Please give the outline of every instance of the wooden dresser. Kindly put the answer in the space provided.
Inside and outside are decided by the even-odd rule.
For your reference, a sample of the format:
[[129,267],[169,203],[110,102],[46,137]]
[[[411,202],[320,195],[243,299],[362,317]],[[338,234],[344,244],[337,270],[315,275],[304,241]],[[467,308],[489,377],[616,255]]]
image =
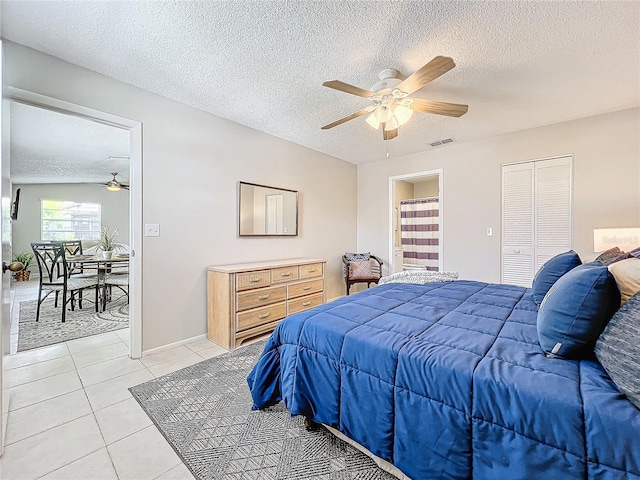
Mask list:
[[286,260],[215,266],[209,267],[207,273],[208,339],[230,350],[239,346],[245,341],[272,331],[281,319],[289,315],[300,312],[321,304],[325,302],[324,281],[324,265],[327,260],[299,258]]

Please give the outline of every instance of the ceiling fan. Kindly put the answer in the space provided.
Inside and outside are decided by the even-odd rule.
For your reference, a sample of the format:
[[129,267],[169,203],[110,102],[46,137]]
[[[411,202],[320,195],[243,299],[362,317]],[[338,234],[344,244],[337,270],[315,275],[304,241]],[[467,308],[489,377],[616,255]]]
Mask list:
[[393,69],[386,69],[379,73],[379,82],[373,85],[370,91],[336,80],[324,82],[323,86],[369,99],[374,103],[362,110],[322,127],[323,131],[329,129],[361,116],[369,114],[365,121],[375,129],[382,127],[383,139],[390,140],[398,136],[398,128],[410,119],[414,111],[420,112],[459,117],[466,113],[468,109],[468,105],[432,101],[416,98],[410,98],[409,96],[440,76],[452,69],[456,65],[450,57],[437,56],[417,71],[405,79],[399,78],[399,73]]
[[105,185],[108,190],[112,191],[129,190],[129,185],[124,184],[116,180],[117,172],[113,172],[110,174],[114,177],[113,178],[107,182],[103,184],[98,184],[101,185]]

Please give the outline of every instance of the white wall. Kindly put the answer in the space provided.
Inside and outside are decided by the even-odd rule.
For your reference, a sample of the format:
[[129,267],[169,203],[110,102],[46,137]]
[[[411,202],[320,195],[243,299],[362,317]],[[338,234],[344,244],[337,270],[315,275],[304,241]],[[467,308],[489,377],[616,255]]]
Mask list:
[[[327,259],[327,298],[338,297],[344,290],[340,269],[342,253],[356,248],[356,166],[128,85],[22,46],[5,42],[5,80],[8,85],[143,122],[143,223],[160,223],[160,237],[143,238],[143,351],[206,333],[206,267],[210,265],[309,256]],[[239,180],[299,190],[299,237],[237,238],[236,185]]]
[[67,184],[13,184],[13,198],[17,187],[21,189],[18,221],[12,221],[13,252],[17,253],[31,250],[30,243],[41,240],[41,220],[40,215],[41,199],[62,200],[97,203],[101,204],[102,218],[102,226],[117,227],[119,235],[115,240],[119,243],[129,244],[129,198],[128,191],[110,192],[105,187],[89,185]]
[[[593,228],[640,226],[640,147],[638,139],[640,128],[640,108],[621,111],[486,139],[481,141],[456,144],[408,156],[358,166],[358,251],[379,252],[388,263],[389,251],[389,176],[442,168],[444,185],[440,196],[443,200],[444,270],[459,271],[461,277],[491,282],[500,282],[500,238],[501,164],[570,154],[574,154],[573,175],[573,246],[581,256],[593,251]],[[485,235],[485,227],[492,227],[494,232],[492,238]]]
[[414,187],[414,194],[415,198],[422,198],[437,197],[439,194],[439,179],[437,175],[429,179],[423,181],[415,182]]

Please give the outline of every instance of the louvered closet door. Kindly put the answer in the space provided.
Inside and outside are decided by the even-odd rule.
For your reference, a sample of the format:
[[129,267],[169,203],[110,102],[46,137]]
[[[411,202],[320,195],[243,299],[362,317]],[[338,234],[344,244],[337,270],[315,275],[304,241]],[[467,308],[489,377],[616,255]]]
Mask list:
[[535,175],[532,163],[519,164],[503,166],[502,175],[502,283],[525,286],[529,286],[534,273],[534,183]]
[[502,283],[529,287],[537,270],[550,258],[559,253],[571,249],[572,238],[571,229],[571,205],[572,201],[571,170],[572,156],[503,166],[502,171]]
[[567,157],[535,162],[535,223],[536,231],[534,272],[536,272],[546,261],[559,253],[569,251],[572,247],[571,202],[571,163]]

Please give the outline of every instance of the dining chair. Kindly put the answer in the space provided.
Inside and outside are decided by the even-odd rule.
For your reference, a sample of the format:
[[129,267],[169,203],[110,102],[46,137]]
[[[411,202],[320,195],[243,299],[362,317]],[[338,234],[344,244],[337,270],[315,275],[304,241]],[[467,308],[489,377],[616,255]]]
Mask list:
[[[99,272],[94,268],[88,267],[81,263],[77,264],[76,263],[67,261],[68,269],[68,276],[74,276],[76,279],[80,277],[85,277],[89,278],[94,276]],[[83,255],[83,244],[81,240],[66,240],[58,242],[62,244],[64,248],[65,257]],[[81,305],[82,299],[82,290],[78,291],[79,305]],[[59,292],[55,292],[56,297],[55,304],[57,304]],[[60,268],[62,268],[62,264],[60,262],[58,274],[61,276]]]
[[[75,308],[75,294],[89,288],[95,288],[95,298],[96,312],[98,308],[98,276],[96,275],[74,278],[69,275],[69,268],[66,256],[66,250],[63,242],[32,242],[31,247],[39,269],[39,283],[36,321],[38,321],[42,302],[53,292],[55,293],[54,307],[58,305],[58,294],[62,291],[62,322],[66,321],[66,306],[70,302],[72,312]],[[79,295],[79,308],[82,308],[82,296]]]
[[[68,276],[92,276],[96,275],[96,268],[92,268],[83,264],[83,263],[76,264],[68,259]],[[64,246],[66,257],[83,255],[83,244],[81,240],[68,240],[59,242]]]
[[[104,281],[104,291],[102,297],[102,311],[106,310],[106,303],[108,298],[111,298],[112,292],[112,288],[115,287],[123,292],[127,299],[127,303],[129,303],[129,277],[128,273],[110,273],[105,276]],[[109,290],[107,293],[107,289]]]

